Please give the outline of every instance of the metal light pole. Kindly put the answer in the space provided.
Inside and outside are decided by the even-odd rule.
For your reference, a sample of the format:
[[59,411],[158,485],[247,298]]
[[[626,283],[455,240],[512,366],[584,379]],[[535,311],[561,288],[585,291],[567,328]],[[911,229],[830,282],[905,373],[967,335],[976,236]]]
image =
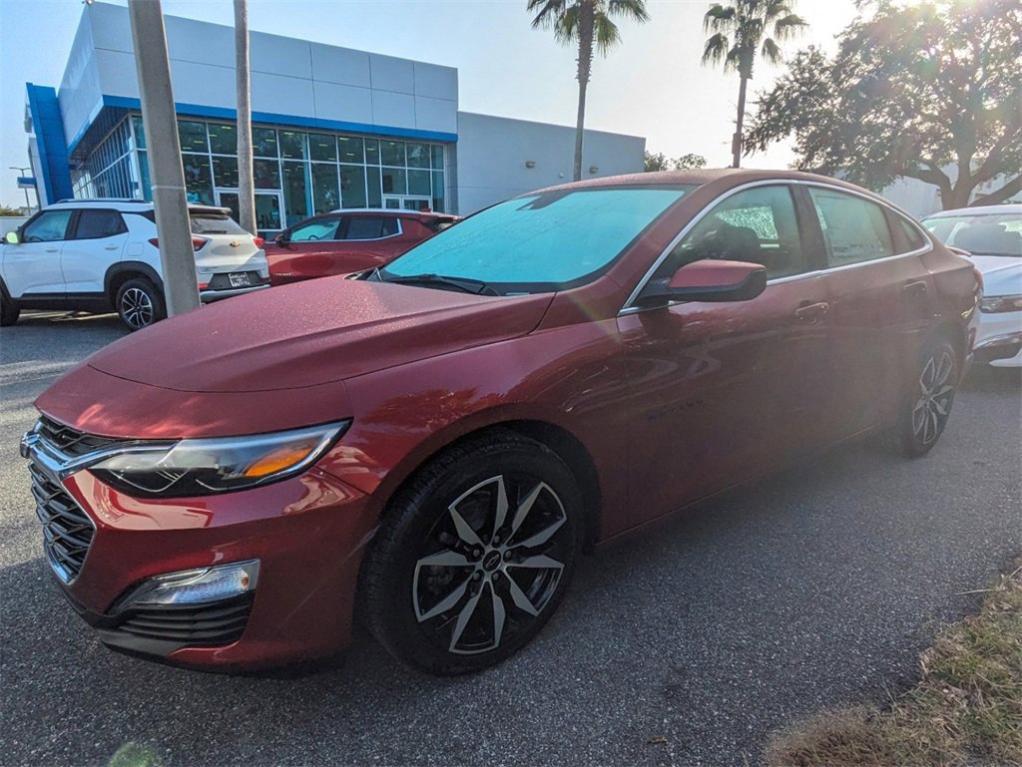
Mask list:
[[237,144],[239,192],[239,223],[242,228],[253,234],[257,234],[257,226],[255,210],[250,77],[250,63],[247,0],[234,0],[236,68]]
[[[9,169],[16,170],[19,172],[19,176],[25,176],[25,171],[32,170],[31,166],[27,166],[23,167],[19,166],[9,166]],[[23,187],[26,201],[26,209],[28,214],[31,214],[31,210],[32,210],[27,187]]]
[[144,130],[146,141],[168,315],[184,313],[198,307],[199,301],[194,256],[187,205],[186,192],[170,73],[166,36],[160,0],[128,0],[128,5],[141,101]]

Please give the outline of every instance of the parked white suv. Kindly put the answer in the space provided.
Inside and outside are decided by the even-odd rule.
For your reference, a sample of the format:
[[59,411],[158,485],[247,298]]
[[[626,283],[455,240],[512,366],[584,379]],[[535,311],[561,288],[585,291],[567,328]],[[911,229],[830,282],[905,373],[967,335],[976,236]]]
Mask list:
[[[116,310],[126,325],[134,331],[165,317],[162,273],[153,205],[146,202],[104,199],[63,201],[43,209],[15,231],[7,233],[0,248],[0,325],[14,325],[22,309],[47,309],[105,312]],[[189,206],[200,298],[207,302],[269,287],[269,271],[262,240],[243,230],[223,207]]]

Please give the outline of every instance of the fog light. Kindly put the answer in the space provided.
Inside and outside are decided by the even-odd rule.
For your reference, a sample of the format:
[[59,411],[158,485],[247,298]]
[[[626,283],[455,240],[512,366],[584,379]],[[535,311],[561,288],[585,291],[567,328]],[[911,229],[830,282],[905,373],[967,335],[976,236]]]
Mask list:
[[147,606],[197,605],[224,601],[252,591],[256,588],[259,570],[259,560],[250,560],[225,565],[175,572],[150,578],[142,583],[126,596],[118,606],[118,610]]

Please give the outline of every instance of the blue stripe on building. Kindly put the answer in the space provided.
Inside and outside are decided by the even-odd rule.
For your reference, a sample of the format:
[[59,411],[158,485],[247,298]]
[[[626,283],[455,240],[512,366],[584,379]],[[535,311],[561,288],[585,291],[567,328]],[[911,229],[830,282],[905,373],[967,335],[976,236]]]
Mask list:
[[55,88],[26,83],[27,93],[36,141],[43,186],[47,200],[52,202],[73,196],[68,151],[59,104]]

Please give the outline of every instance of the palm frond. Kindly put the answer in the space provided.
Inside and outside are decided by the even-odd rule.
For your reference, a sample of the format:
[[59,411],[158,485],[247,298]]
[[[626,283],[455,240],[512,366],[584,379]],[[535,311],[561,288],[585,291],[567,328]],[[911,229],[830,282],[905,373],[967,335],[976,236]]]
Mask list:
[[780,40],[789,39],[809,24],[802,17],[792,13],[774,21],[774,36]]
[[597,50],[602,55],[606,55],[608,49],[620,40],[619,30],[617,26],[609,17],[606,13],[598,12],[594,17],[594,38]]
[[702,56],[703,63],[712,63],[716,64],[725,61],[728,54],[730,42],[725,34],[721,33],[717,33],[707,39]]
[[781,62],[782,56],[780,48],[773,38],[768,37],[763,41],[761,49],[761,54],[771,63],[775,64]]
[[566,0],[528,0],[527,6],[526,10],[531,13],[535,13],[531,23],[532,28],[548,28],[556,26],[566,10]]
[[703,20],[704,31],[728,31],[733,28],[735,19],[737,12],[734,6],[724,6],[718,3],[710,7],[704,15]]
[[619,16],[632,19],[637,22],[642,23],[648,21],[649,15],[645,4],[645,0],[610,0],[607,4],[607,16]]
[[578,4],[572,4],[561,14],[554,25],[554,29],[555,39],[566,45],[572,44],[578,39],[579,29],[579,8]]

